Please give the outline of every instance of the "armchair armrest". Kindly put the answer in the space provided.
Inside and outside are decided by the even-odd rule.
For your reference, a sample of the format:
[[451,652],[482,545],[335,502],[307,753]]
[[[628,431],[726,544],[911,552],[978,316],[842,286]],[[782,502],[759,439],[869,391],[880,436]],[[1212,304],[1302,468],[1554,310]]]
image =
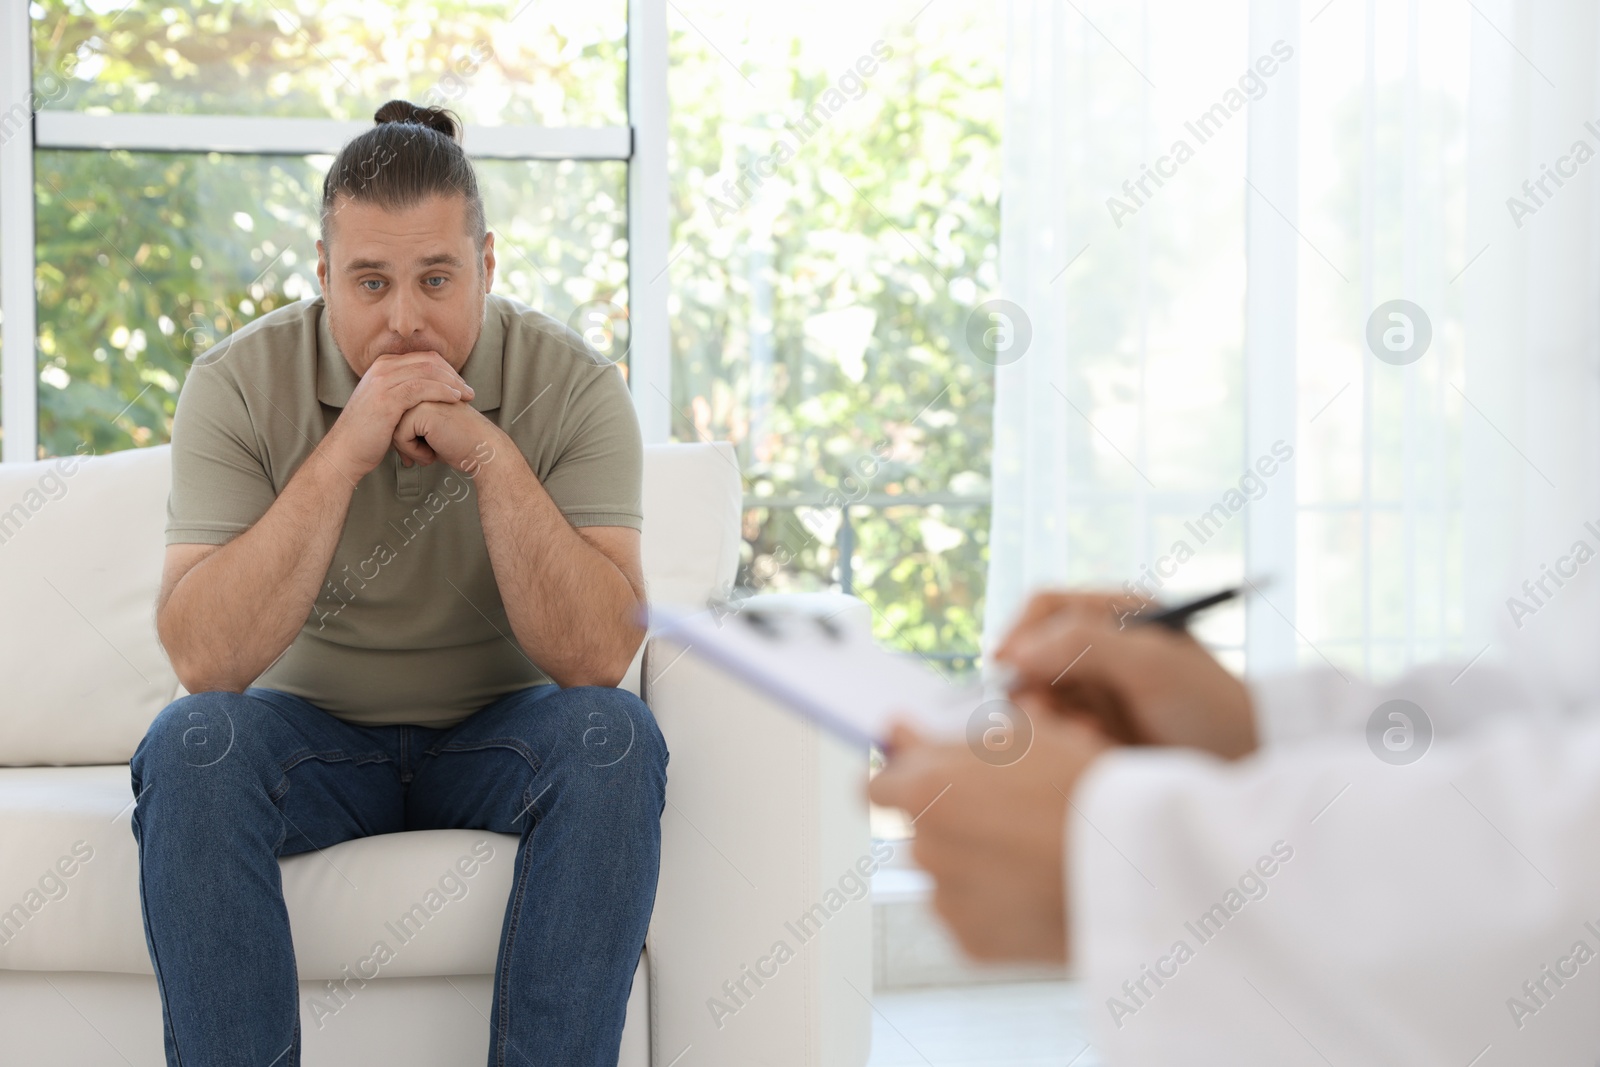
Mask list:
[[[670,749],[660,880],[647,948],[651,968],[653,1063],[666,1067],[692,1047],[684,1062],[699,1067],[862,1067],[870,1052],[872,975],[870,874],[881,862],[872,852],[865,792],[868,751],[834,737],[670,641],[652,637],[647,643],[641,685]],[[831,594],[760,595],[748,603],[770,606],[798,602],[866,614],[868,607],[855,597]]]

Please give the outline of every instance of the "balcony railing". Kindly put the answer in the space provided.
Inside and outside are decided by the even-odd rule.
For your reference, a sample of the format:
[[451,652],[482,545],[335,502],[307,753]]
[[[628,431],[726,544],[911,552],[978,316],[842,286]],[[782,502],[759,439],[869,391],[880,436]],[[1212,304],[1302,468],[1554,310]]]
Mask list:
[[[742,502],[745,513],[753,509],[792,510],[803,508],[840,511],[840,523],[834,545],[838,559],[833,579],[841,592],[855,596],[853,560],[857,545],[856,531],[852,513],[856,509],[882,510],[905,507],[988,508],[992,499],[987,495],[944,493],[908,494],[869,493],[839,503],[839,492],[819,492],[767,497],[747,495]],[[955,673],[974,672],[978,666],[978,653],[974,650],[917,650],[915,654]]]

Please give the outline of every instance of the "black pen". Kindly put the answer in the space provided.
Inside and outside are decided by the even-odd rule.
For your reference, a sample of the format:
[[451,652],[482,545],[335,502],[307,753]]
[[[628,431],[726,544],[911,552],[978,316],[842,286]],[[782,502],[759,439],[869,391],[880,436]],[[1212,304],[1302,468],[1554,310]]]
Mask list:
[[[1133,613],[1132,625],[1160,625],[1176,631],[1185,630],[1190,619],[1195,615],[1210,608],[1240,597],[1256,588],[1252,583],[1228,588],[1143,616]],[[1130,617],[1124,614],[1123,619]]]
[[[1243,585],[1228,588],[1142,616],[1135,612],[1119,615],[1122,629],[1128,626],[1159,625],[1177,632],[1185,632],[1190,619],[1201,612],[1259,590],[1267,581],[1254,582],[1247,579]],[[1008,664],[1001,663],[993,665],[984,672],[984,681],[990,686],[1010,690],[1017,677],[1015,669]]]

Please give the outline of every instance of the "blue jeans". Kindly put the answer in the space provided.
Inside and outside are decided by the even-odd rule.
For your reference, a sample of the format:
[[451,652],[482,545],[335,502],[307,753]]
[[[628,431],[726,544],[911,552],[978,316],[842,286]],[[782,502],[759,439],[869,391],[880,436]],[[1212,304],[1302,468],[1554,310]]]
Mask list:
[[159,713],[131,760],[144,928],[162,999],[168,1067],[297,1067],[302,1052],[297,973],[278,859],[360,837],[411,830],[465,828],[520,835],[496,967],[489,1062],[492,1067],[584,1067],[616,1064],[627,1003],[656,892],[667,749],[650,711],[638,698],[620,689],[542,685],[506,695],[447,730],[407,725],[369,727],[347,723],[292,695],[264,688],[183,696]]

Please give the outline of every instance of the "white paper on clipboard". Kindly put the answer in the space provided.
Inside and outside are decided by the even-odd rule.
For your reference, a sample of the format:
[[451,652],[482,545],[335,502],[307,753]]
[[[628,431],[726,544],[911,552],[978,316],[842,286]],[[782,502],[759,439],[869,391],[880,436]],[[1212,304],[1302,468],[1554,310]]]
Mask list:
[[734,603],[697,611],[668,607],[650,609],[656,638],[676,644],[842,736],[862,744],[882,743],[894,718],[903,719],[926,734],[946,738],[963,735],[974,712],[986,701],[981,684],[954,684],[914,655],[891,652],[875,642],[868,625],[852,612],[829,614],[797,607],[761,608]]

